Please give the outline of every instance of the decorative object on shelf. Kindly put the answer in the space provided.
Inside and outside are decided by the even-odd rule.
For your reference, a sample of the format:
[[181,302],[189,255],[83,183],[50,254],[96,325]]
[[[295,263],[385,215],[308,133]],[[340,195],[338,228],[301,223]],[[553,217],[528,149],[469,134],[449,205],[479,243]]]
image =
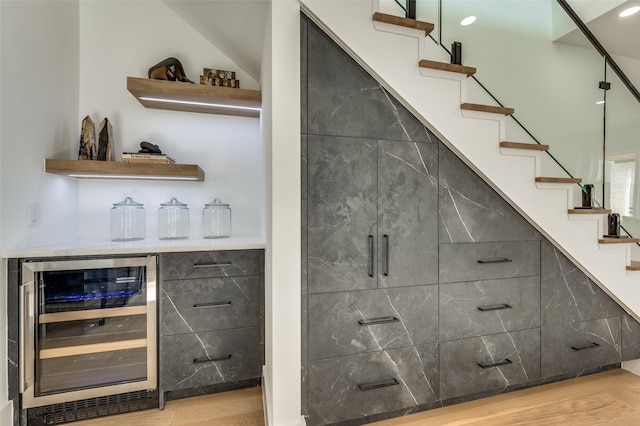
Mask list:
[[162,154],[162,152],[159,146],[146,141],[142,141],[140,144],[141,149],[137,152],[142,153]]
[[453,42],[451,48],[451,63],[453,64],[462,65],[462,46],[461,42]]
[[121,159],[122,162],[126,162],[131,163],[135,162],[142,163],[150,163],[171,164],[175,164],[175,159],[165,154],[139,153],[123,152]]
[[227,87],[236,88],[240,88],[240,84],[239,80],[236,80],[236,74],[234,71],[218,70],[220,69],[203,68],[203,74],[200,78],[200,83],[204,85]]
[[158,79],[163,80],[184,82],[193,83],[187,76],[180,61],[173,57],[169,57],[148,69],[148,79]]
[[98,149],[97,156],[96,160],[107,161],[115,161],[115,152],[113,134],[112,126],[108,118],[104,118],[101,122],[99,126]]
[[126,241],[143,240],[145,237],[145,210],[142,204],[135,201],[130,197],[126,197],[123,201],[113,204],[111,211],[111,241]]
[[163,203],[160,206],[158,214],[158,237],[163,240],[172,239],[185,239],[189,237],[189,212],[188,205],[179,201],[175,198],[172,198],[169,202]]
[[203,237],[207,239],[227,238],[231,236],[231,210],[230,205],[222,202],[219,198],[215,198],[212,202],[205,204],[203,211]]
[[620,238],[620,215],[616,213],[612,213],[608,215],[608,233],[605,237],[611,237]]
[[82,121],[82,125],[80,139],[80,145],[79,149],[78,160],[94,160],[97,158],[96,147],[95,127],[93,121],[88,114]]
[[594,185],[592,184],[585,184],[582,193],[582,208],[593,208],[593,193]]

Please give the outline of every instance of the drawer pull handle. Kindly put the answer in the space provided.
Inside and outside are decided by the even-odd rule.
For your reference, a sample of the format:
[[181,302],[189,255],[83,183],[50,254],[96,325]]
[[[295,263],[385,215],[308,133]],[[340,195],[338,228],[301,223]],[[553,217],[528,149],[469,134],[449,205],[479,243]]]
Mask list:
[[587,345],[581,346],[575,347],[577,346],[572,346],[571,348],[576,351],[580,351],[590,349],[596,348],[600,346],[598,343],[597,343],[594,342]]
[[505,263],[512,262],[512,260],[504,257],[501,257],[497,258],[486,258],[478,259],[477,262],[481,264],[500,263]]
[[369,235],[368,237],[369,253],[369,269],[368,273],[369,277],[374,277],[374,242],[373,235]]
[[227,355],[217,356],[211,357],[197,358],[193,360],[193,364],[212,362],[226,360],[230,359],[232,357],[232,353]]
[[484,369],[502,366],[512,364],[513,362],[507,358],[501,361],[495,363],[489,364],[484,364],[478,363],[478,366]]
[[489,311],[502,310],[507,309],[511,309],[512,307],[511,305],[507,304],[496,304],[494,305],[478,306],[477,309],[484,312]]
[[362,326],[367,326],[381,324],[397,322],[401,321],[397,318],[392,316],[388,316],[384,317],[375,318],[367,319],[362,319],[357,322]]
[[203,303],[195,304],[194,303],[193,308],[199,308],[220,307],[226,307],[231,305],[233,301],[225,301],[223,302],[215,302]]
[[193,264],[193,268],[202,268],[219,267],[223,267],[232,266],[232,263],[228,262],[230,263],[195,263]]
[[396,378],[380,381],[363,384],[357,384],[358,388],[362,391],[366,391],[371,390],[398,385],[401,384]]

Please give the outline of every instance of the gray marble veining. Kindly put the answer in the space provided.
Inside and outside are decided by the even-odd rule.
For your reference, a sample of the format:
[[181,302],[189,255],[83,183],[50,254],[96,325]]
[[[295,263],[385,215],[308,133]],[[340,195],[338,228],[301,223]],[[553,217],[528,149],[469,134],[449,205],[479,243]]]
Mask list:
[[541,243],[541,281],[542,325],[563,324],[563,323],[618,316],[624,313],[621,307],[614,301],[556,248],[548,240],[543,239]]
[[438,169],[437,145],[408,142],[378,141],[378,286],[383,287],[395,287],[437,283],[438,259],[438,221],[437,217],[438,189],[437,183]]
[[437,286],[432,286],[409,287],[309,295],[309,329],[308,333],[309,359],[316,360],[398,347],[418,345],[437,341]]
[[[540,377],[540,334],[539,329],[525,330],[450,341],[440,343],[440,395],[443,400],[465,395],[483,392],[492,389],[505,389],[516,384],[532,381]],[[494,364],[505,364],[498,366]]]
[[441,341],[540,327],[540,277],[526,277],[506,279],[443,284],[439,286],[439,333]]
[[626,314],[621,317],[622,325],[622,361],[628,361],[638,359],[640,359],[640,323],[630,316]]
[[549,377],[570,373],[574,373],[597,367],[620,363],[621,359],[621,322],[620,317],[593,320],[570,323],[562,326],[547,326],[541,328],[541,360],[542,376]]
[[308,135],[308,289],[309,293],[372,288],[376,287],[375,253],[377,212],[377,140]]
[[440,283],[471,281],[491,279],[531,276],[538,276],[540,272],[540,241],[533,241],[525,241],[477,243],[440,244],[439,261],[440,259],[439,278]]
[[440,176],[439,210],[440,214],[440,243],[446,243],[502,241],[535,240],[540,238],[539,233],[500,196],[448,148],[441,143],[439,164]]
[[310,21],[307,28],[308,50],[307,58],[308,74],[308,134],[334,135],[421,142],[434,142],[436,137],[405,108],[391,96],[363,69],[358,65],[324,33]]
[[197,333],[181,334],[161,337],[160,372],[161,387],[166,390],[176,390],[258,377],[261,373],[259,351],[257,350],[259,339],[259,327]]
[[210,278],[186,280],[163,281],[160,289],[161,311],[162,320],[160,327],[161,334],[165,335],[244,327],[259,326],[260,284],[258,276],[247,277]]
[[[309,395],[309,417],[306,423],[311,426],[335,423],[340,421],[369,416],[390,411],[408,408],[438,400],[438,357],[436,344],[395,349],[358,355],[311,362],[308,367]],[[390,386],[376,387],[381,381]]]

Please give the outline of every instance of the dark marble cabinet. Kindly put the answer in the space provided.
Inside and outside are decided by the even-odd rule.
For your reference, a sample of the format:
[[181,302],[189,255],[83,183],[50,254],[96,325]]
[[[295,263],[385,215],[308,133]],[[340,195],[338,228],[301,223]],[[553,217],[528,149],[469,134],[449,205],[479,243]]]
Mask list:
[[620,366],[620,361],[640,358],[640,325],[620,307],[356,63],[313,23],[302,17],[302,252],[302,407],[309,426],[332,424],[355,425]]
[[179,398],[258,384],[262,373],[263,356],[262,352],[263,326],[263,250],[239,250],[235,251],[221,251],[174,253],[164,253],[160,255],[159,313],[160,351],[159,359],[161,404],[167,399]]

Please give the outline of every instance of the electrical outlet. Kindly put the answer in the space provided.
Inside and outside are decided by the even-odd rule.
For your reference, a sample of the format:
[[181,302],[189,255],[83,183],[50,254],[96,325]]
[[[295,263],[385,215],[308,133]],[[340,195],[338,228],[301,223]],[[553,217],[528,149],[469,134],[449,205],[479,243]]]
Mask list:
[[27,219],[29,227],[39,227],[41,220],[41,205],[38,203],[29,203],[27,211]]

